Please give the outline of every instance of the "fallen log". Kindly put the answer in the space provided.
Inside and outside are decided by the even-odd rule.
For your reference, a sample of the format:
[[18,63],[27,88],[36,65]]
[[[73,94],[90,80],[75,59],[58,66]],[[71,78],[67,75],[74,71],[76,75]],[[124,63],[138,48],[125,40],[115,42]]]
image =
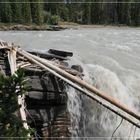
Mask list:
[[[76,76],[82,77],[83,75],[83,74],[74,69],[65,67],[65,66],[59,64],[53,63],[52,64],[60,68],[73,75]],[[44,59],[44,61],[45,61],[45,60]]]
[[[24,101],[24,97],[26,96],[22,95],[24,96],[18,95],[18,104],[21,105],[20,109],[20,113],[21,119],[23,122],[23,126],[25,129],[29,129],[27,122],[25,110]],[[8,59],[10,66],[12,76],[13,75],[17,69],[16,62],[16,52],[17,54],[16,49],[11,48],[8,52]]]
[[13,75],[17,69],[16,62],[16,49],[11,48],[8,52],[8,59],[10,67],[11,73]]
[[[126,120],[137,127],[140,128],[140,125],[129,117],[119,112],[118,112],[112,108],[108,105],[104,103],[94,95],[95,94],[98,96],[103,99],[107,101],[113,105],[117,107],[136,119],[139,120],[140,120],[140,116],[139,113],[136,112],[131,109],[130,109],[125,105],[121,103],[121,102],[116,99],[115,99],[103,92],[102,92],[91,85],[80,79],[76,77],[75,77],[59,68],[56,68],[58,67],[52,65],[49,61],[41,61],[43,60],[39,58],[24,51],[18,49],[17,52],[25,57],[29,60],[43,68],[47,70],[56,76],[60,78],[69,84],[83,93],[92,99],[96,101],[104,106],[113,112]],[[76,83],[78,84],[75,84]],[[86,89],[88,90],[85,90]],[[88,92],[89,91],[91,92]]]
[[53,49],[49,49],[49,51],[48,52],[52,54],[53,54],[64,57],[70,56],[71,58],[73,55],[73,53],[71,52],[62,51]]
[[46,52],[47,53],[35,52],[27,51],[30,53],[38,56],[42,58],[49,59],[54,59],[55,58],[61,60],[67,60],[68,58],[57,55],[48,53]]
[[[56,61],[50,61],[50,64],[51,62],[54,66],[55,65],[60,68],[73,75],[76,76],[82,77],[83,76],[82,72],[80,72],[76,70],[73,68],[69,68],[64,65],[62,65],[59,61],[59,65]],[[42,61],[46,61],[47,58],[48,60],[48,55],[44,54],[43,53],[43,57],[41,53],[37,54],[36,52],[31,52],[31,54],[34,54],[38,56],[41,56]]]
[[31,63],[27,62],[22,62],[18,64],[17,63],[17,68],[23,68],[31,65]]
[[[50,124],[61,112],[62,111],[66,113],[67,115],[65,116],[63,121],[61,121],[62,125],[66,125],[62,123],[66,121],[64,120],[68,120],[70,122],[69,116],[69,112],[67,110],[67,96],[66,92],[61,92],[66,90],[64,82],[49,72],[37,65],[31,62],[31,66],[24,67],[25,70],[25,74],[26,78],[32,78],[34,79],[28,79],[28,83],[27,84],[31,87],[39,88],[39,90],[37,89],[31,90],[33,91],[28,90],[28,94],[25,95],[25,102],[23,97],[20,101],[22,105],[25,105],[24,109],[27,120],[28,120],[28,125],[36,129],[38,135],[43,136],[41,133],[43,132],[42,129],[49,126],[45,126],[44,124]],[[24,66],[30,61],[25,58],[24,56],[16,55],[13,58],[13,53],[9,52],[13,49],[9,45],[8,49],[4,49],[0,50],[0,56],[3,56],[4,61],[2,61],[2,69],[4,65],[6,69],[10,72],[6,75],[14,74],[14,69],[18,68],[19,67]],[[63,137],[67,137],[70,132],[66,132],[68,133],[63,132]],[[19,111],[19,116],[21,120],[26,123],[27,123],[27,121],[22,119],[21,117],[21,113]],[[43,95],[41,99],[35,98],[39,95],[40,97],[40,93]],[[38,119],[39,117],[42,122],[39,125],[38,121],[39,123]],[[52,131],[48,130],[50,134],[48,135],[52,138],[51,132]],[[59,137],[62,135],[59,135],[59,129],[57,133],[57,137]],[[8,62],[7,55],[9,53],[9,60]],[[40,86],[43,90],[39,92],[38,91],[40,90]],[[28,97],[32,97],[28,100],[27,102]],[[35,117],[34,115],[35,113],[37,115]],[[32,120],[32,114],[34,120]],[[34,96],[29,96],[32,94]],[[57,60],[55,59],[50,59],[53,60]],[[36,79],[33,77],[37,77]],[[18,97],[18,101],[19,103],[19,99]],[[37,120],[36,117],[37,116],[38,116]],[[60,128],[61,130],[61,126],[59,126]],[[68,126],[65,127],[68,128]],[[16,53],[16,48],[15,51]],[[50,91],[47,90],[49,89]]]
[[0,75],[5,75],[5,73],[1,65],[0,66]]

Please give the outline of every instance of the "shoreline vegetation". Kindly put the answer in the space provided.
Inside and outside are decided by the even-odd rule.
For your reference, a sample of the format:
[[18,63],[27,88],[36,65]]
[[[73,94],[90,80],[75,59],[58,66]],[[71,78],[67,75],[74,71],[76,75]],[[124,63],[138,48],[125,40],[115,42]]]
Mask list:
[[121,2],[121,0],[117,0],[113,3],[114,2],[109,2],[106,0],[102,0],[102,2],[98,4],[98,0],[83,0],[81,3],[81,0],[60,0],[59,2],[55,0],[53,2],[50,0],[24,0],[24,2],[21,0],[15,0],[15,3],[11,0],[2,0],[4,1],[0,3],[0,29],[3,30],[50,30],[54,31],[61,30],[67,28],[77,28],[77,26],[86,28],[101,27],[122,27],[126,26],[133,27],[140,27],[140,3],[138,3],[138,0],[124,0],[124,2]]

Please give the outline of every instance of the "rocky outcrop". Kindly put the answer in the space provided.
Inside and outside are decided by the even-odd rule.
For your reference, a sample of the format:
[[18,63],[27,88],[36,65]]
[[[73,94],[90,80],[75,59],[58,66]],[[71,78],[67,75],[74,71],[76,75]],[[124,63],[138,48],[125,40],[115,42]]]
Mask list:
[[[27,62],[27,60],[21,56],[17,56],[16,62],[18,67],[19,65],[22,66],[24,65],[23,69],[25,70],[25,78],[27,81],[28,86],[30,87],[25,97],[26,114],[27,120],[29,126],[35,129],[36,133],[35,137],[37,137],[40,139],[52,140],[55,136],[56,140],[59,138],[67,138],[67,140],[69,140],[71,136],[71,131],[70,133],[69,129],[71,126],[70,115],[67,108],[67,102],[68,98],[67,93],[67,89],[68,85],[62,80],[54,75],[35,64],[32,64],[28,62],[29,65],[24,66]],[[63,51],[53,50],[53,52],[59,52],[56,57],[56,54],[52,53],[48,56],[44,54],[33,52],[32,53],[32,54],[37,55],[45,59],[53,60],[53,63],[57,62],[56,64],[75,76],[79,76],[82,70],[80,67],[75,65],[71,67],[74,69],[72,70],[69,65],[66,61],[67,56],[72,56],[72,52],[66,52],[66,53]],[[0,72],[6,73],[4,74],[7,75],[11,75],[10,69],[8,61],[7,51],[4,49],[0,49]],[[54,60],[55,57],[55,62]]]
[[45,137],[70,137],[70,133],[68,129],[71,126],[70,121],[69,114],[67,108],[67,96],[65,84],[64,82],[53,75],[47,72],[41,72],[37,74],[27,72],[26,75],[28,79],[28,85],[31,87],[29,92],[25,99],[27,106],[28,114],[27,118],[31,121],[30,125],[31,127],[36,128],[38,135]]

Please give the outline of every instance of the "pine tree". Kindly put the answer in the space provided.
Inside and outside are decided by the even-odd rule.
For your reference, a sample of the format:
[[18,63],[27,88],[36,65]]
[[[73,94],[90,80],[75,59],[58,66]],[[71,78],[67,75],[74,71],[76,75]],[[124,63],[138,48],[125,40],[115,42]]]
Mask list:
[[[21,23],[22,21],[22,13],[21,15],[22,7],[22,3],[21,5],[22,0],[15,0],[15,2],[13,3],[11,3],[12,15],[12,22],[17,23]],[[13,1],[11,0],[10,0],[11,2]]]
[[[101,21],[99,20],[100,18],[100,3],[92,3],[91,6],[91,21],[93,24],[97,24]],[[98,0],[92,0],[92,2],[98,2]]]
[[[80,0],[58,0],[60,1],[54,0],[25,0],[23,1],[28,3],[22,3],[22,0],[15,0],[16,3],[2,3],[0,5],[0,22],[4,22],[7,23],[11,22],[18,23],[30,23],[32,22],[38,24],[42,24],[44,19],[44,14],[45,16],[45,21],[47,21],[47,16],[48,14],[50,18],[53,17],[59,17],[62,19],[60,20],[75,22],[87,24],[124,24],[138,26],[140,25],[140,4],[138,3],[130,3],[133,2],[139,2],[139,0],[125,0],[123,1],[127,3],[122,3],[122,0],[112,0],[112,2],[117,2],[115,3],[105,3],[103,2],[108,2],[108,0],[99,0],[103,3],[97,3],[100,1],[96,0],[81,0],[86,3],[80,3],[82,1]],[[57,2],[55,3],[43,3],[41,2]],[[12,0],[4,0],[7,2],[9,1],[12,2]],[[85,2],[93,2],[91,3],[87,3]],[[72,3],[74,2],[78,2],[78,3]],[[34,3],[29,3],[29,2],[33,2]]]
[[75,8],[73,3],[68,3],[67,6],[69,13],[68,11],[69,15],[68,13],[69,19],[70,23],[72,20],[74,23],[75,19]]
[[0,137],[10,137],[7,139],[13,140],[15,139],[11,137],[19,137],[20,140],[22,136],[23,137],[27,137],[27,136],[30,132],[30,130],[25,130],[27,129],[23,128],[22,122],[17,112],[18,112],[21,106],[18,105],[17,99],[18,95],[22,95],[21,96],[25,94],[29,88],[27,85],[27,84],[24,79],[25,74],[24,74],[23,70],[19,69],[16,73],[15,75],[9,76],[0,75],[0,91],[1,89],[0,96],[0,133]]
[[87,2],[91,2],[87,0],[84,1],[86,2],[82,5],[83,11],[84,9],[83,14],[83,21],[81,21],[85,24],[90,24],[91,22],[91,3],[85,3]]
[[6,0],[6,3],[0,3],[0,19],[1,17],[0,21],[4,23],[11,23],[12,21],[12,14],[11,7],[10,3],[7,3],[10,1]]
[[44,19],[43,12],[43,3],[42,2],[44,1],[40,0],[33,0],[30,2],[34,2],[31,4],[31,11],[32,19],[33,23],[35,23],[39,25],[43,23]]
[[[140,24],[140,3],[132,3],[131,8],[131,15],[132,25],[137,26],[139,26]],[[136,2],[138,2],[138,0],[133,1]]]
[[137,26],[140,26],[140,3],[137,3],[136,10],[135,25]]
[[[126,24],[129,25],[131,24],[131,4],[129,3],[125,3],[125,4],[124,8],[125,6],[124,11],[124,19]],[[127,2],[130,2],[132,0],[127,0]]]
[[64,4],[64,0],[59,0],[60,3],[55,3],[57,4],[56,8],[57,6],[57,13],[56,14],[62,18],[60,19],[67,20],[68,18],[68,10],[65,3]]
[[[120,24],[125,24],[130,25],[131,23],[131,4],[126,2],[130,2],[132,0],[123,0],[127,3],[118,3],[117,7],[118,21]],[[118,0],[118,2],[121,2],[121,0]]]
[[29,0],[25,0],[23,1],[27,3],[23,3],[22,6],[22,18],[23,16],[22,20],[24,20],[21,22],[26,23],[31,23],[32,19],[31,21],[31,9]]
[[104,18],[105,10],[106,5],[107,6],[104,2],[106,1],[102,0],[101,2],[103,3],[98,3],[99,13],[98,17],[99,15],[99,21],[98,22],[99,24],[103,24],[107,22],[105,21],[108,20]]
[[[106,18],[107,18],[106,23],[108,23],[108,24],[117,24],[118,23],[118,13],[117,13],[117,0],[112,0],[112,2],[114,2],[114,3],[108,3],[106,4],[106,9],[107,9],[107,15],[106,15]],[[115,2],[116,2],[116,3]],[[122,13],[121,13],[122,14]]]
[[[110,17],[112,12],[114,11],[111,11],[110,13],[111,7],[112,5],[109,3],[102,3],[102,18],[101,16],[102,20],[102,23],[105,24],[109,24],[111,21]],[[105,0],[103,1],[106,2]]]
[[[58,4],[60,3],[56,3],[59,1],[55,0],[46,0],[44,1],[47,2],[49,1],[50,3],[46,3],[45,4],[45,10],[46,10],[52,14],[53,15],[57,15],[58,13]],[[51,3],[51,2],[55,2],[53,3]]]

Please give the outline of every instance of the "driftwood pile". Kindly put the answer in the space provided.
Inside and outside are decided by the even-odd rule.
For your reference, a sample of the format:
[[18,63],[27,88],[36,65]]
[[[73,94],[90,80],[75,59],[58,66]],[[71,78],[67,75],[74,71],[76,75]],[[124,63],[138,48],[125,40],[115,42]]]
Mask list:
[[[33,52],[27,52],[17,47],[12,44],[11,45],[4,43],[0,43],[1,44],[0,48],[1,54],[0,58],[2,58],[1,60],[4,65],[1,69],[6,74],[13,74],[16,69],[20,67],[26,69],[26,75],[28,79],[29,84],[32,88],[28,95],[25,97],[19,97],[18,101],[22,106],[20,110],[21,118],[26,122],[22,124],[27,130],[29,125],[36,128],[38,133],[42,136],[49,137],[70,137],[70,133],[68,130],[69,126],[71,125],[70,122],[69,114],[67,110],[67,100],[66,87],[66,83],[70,85],[98,103],[110,110],[119,116],[124,119],[138,128],[140,128],[139,122],[140,120],[140,114],[119,101],[119,100],[114,98],[110,96],[106,93],[100,90],[86,82],[82,79],[82,68],[79,66],[75,66],[75,65],[70,68],[65,61],[67,56],[72,56],[72,53],[54,50],[49,51],[50,54],[44,54]],[[24,98],[27,105],[28,114],[25,110],[25,107],[23,103],[22,103]],[[29,117],[32,121],[32,124],[27,124],[27,120]]]
[[[3,74],[8,75],[14,74],[14,71],[19,68],[23,68],[25,71],[26,79],[30,89],[27,95],[23,97],[19,97],[18,103],[22,105],[20,112],[21,116],[21,119],[25,121],[24,126],[27,130],[29,127],[27,126],[29,126],[36,129],[37,133],[36,137],[44,137],[41,139],[50,139],[53,137],[58,138],[67,137],[67,139],[72,135],[69,131],[69,127],[71,126],[70,117],[69,113],[67,109],[67,96],[66,89],[68,85],[64,81],[52,74],[48,71],[42,68],[38,65],[33,63],[23,56],[16,53],[16,47],[12,48],[10,45],[5,42],[1,42],[0,55],[0,69]],[[56,50],[52,50],[50,49],[48,53],[46,51],[46,54],[35,52],[30,52],[30,54],[33,54],[45,60],[46,59],[50,61],[53,64],[64,69],[66,71],[75,76],[82,77],[82,68],[77,65],[73,65],[71,69],[69,65],[67,62],[68,56],[72,57],[70,56],[74,55],[70,52],[65,52]]]

